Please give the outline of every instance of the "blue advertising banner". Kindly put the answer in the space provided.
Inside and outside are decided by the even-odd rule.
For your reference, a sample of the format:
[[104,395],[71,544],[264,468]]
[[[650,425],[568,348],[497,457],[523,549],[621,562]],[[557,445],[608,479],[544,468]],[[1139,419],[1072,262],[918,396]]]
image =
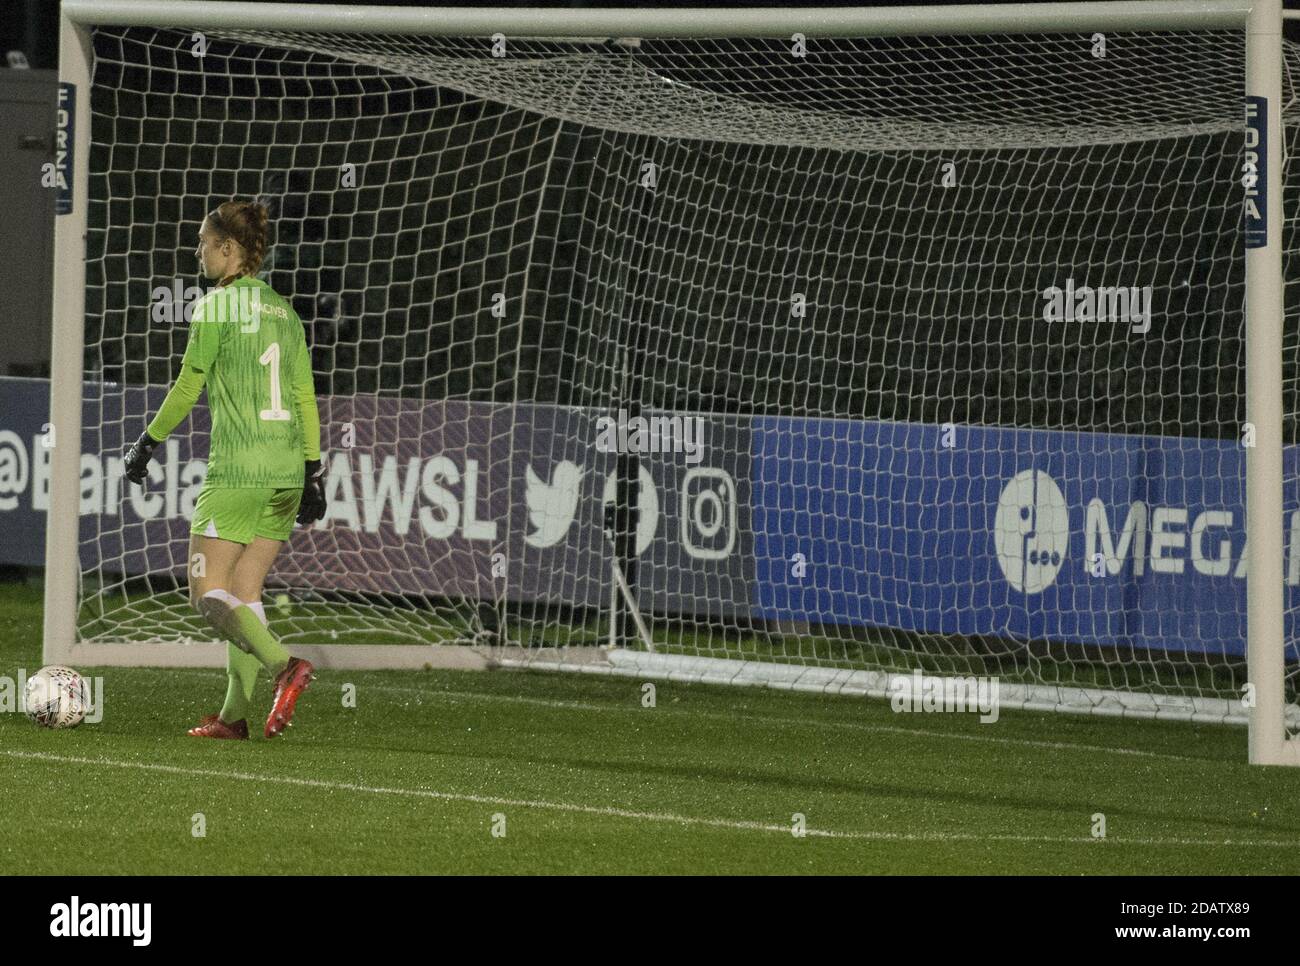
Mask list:
[[[765,618],[897,628],[917,632],[1068,641],[1159,650],[1243,654],[1245,635],[1244,447],[1227,441],[969,427],[948,427],[763,417],[754,421],[755,463],[751,470],[758,613]],[[1288,641],[1294,638],[1295,587],[1300,583],[1300,502],[1296,493],[1297,452],[1284,452],[1285,504],[1276,524],[1285,528]],[[790,563],[798,555],[807,560],[806,576],[792,577]]]

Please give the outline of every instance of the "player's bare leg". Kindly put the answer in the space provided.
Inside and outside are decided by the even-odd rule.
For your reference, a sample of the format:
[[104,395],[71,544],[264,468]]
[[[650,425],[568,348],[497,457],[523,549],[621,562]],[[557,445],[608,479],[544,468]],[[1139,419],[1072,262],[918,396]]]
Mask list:
[[[262,537],[257,537],[244,548],[235,566],[232,585],[235,596],[249,604],[258,603],[254,609],[265,623],[265,612],[261,602],[265,579],[281,548],[283,542]],[[275,678],[275,688],[272,709],[265,726],[265,737],[273,737],[292,725],[292,718],[298,697],[307,689],[313,677],[313,665],[304,659],[291,657],[283,670]]]
[[244,553],[246,546],[232,541],[192,534],[190,539],[189,562],[189,597],[191,605],[197,609],[204,595],[214,589],[230,590],[236,563]]
[[231,576],[231,592],[238,598],[250,606],[261,603],[265,579],[282,547],[283,542],[258,536],[242,547]]

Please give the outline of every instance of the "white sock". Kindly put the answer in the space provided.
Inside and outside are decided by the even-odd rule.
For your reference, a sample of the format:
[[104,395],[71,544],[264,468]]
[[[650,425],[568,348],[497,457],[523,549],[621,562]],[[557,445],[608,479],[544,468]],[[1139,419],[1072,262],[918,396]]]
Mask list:
[[267,615],[266,617],[264,606],[261,600],[245,603],[256,615],[264,626],[269,626]]
[[[243,602],[224,589],[214,589],[205,593],[198,601],[196,608],[213,627],[223,634],[230,634],[229,617]],[[236,642],[236,646],[246,650],[244,646]]]
[[202,599],[213,599],[222,602],[229,608],[233,610],[243,604],[236,596],[223,589],[216,589],[208,591],[204,594]]

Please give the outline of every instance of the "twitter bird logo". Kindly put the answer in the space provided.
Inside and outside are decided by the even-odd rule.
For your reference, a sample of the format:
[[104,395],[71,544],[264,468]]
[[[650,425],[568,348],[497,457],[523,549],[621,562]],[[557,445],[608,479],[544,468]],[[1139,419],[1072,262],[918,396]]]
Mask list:
[[529,522],[534,529],[523,538],[529,546],[540,548],[550,547],[562,541],[575,518],[583,469],[575,463],[565,460],[555,465],[552,482],[548,484],[536,474],[530,464],[526,470],[526,500]]

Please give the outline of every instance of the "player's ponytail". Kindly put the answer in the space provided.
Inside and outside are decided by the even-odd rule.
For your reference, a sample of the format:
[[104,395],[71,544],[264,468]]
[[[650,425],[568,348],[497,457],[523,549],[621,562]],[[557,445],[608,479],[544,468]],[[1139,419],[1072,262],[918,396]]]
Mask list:
[[269,213],[266,205],[256,202],[229,201],[222,204],[208,214],[207,219],[210,226],[220,238],[231,238],[244,249],[244,257],[239,275],[256,275],[267,253],[269,228]]

